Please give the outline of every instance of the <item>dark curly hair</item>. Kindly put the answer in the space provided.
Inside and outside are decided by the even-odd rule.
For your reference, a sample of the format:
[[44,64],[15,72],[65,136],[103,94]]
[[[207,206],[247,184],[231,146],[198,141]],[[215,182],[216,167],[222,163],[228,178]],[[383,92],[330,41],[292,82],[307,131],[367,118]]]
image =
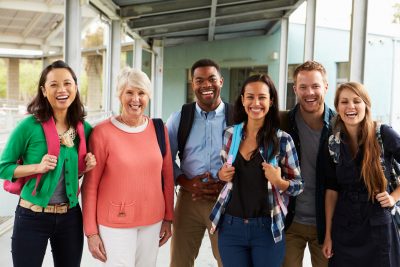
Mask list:
[[221,75],[220,66],[214,61],[210,59],[200,59],[193,64],[191,68],[191,76],[193,79],[194,73],[194,72],[197,68],[204,67],[215,67],[215,68],[219,74],[220,75]]
[[[240,93],[235,102],[234,107],[234,123],[236,124],[244,122],[244,128],[246,125],[248,120],[248,116],[244,108],[242,101],[242,96],[244,96],[245,90],[247,85],[251,83],[257,82],[261,82],[266,84],[269,90],[270,98],[272,104],[269,108],[269,110],[264,120],[263,126],[262,126],[257,134],[257,143],[258,147],[263,146],[263,147],[268,148],[270,143],[272,142],[273,148],[273,153],[270,154],[270,157],[278,152],[279,150],[278,140],[276,135],[276,131],[280,126],[278,99],[277,91],[274,84],[272,80],[268,75],[262,74],[254,75],[247,78],[243,84]],[[252,152],[252,158],[256,155],[258,151],[258,148]]]
[[[47,79],[47,75],[54,69],[65,69],[69,71],[76,85],[77,85],[77,78],[74,72],[70,66],[61,60],[57,60],[52,63],[45,68],[41,73],[37,89],[36,95],[32,101],[28,104],[27,109],[28,113],[33,115],[40,122],[44,122],[50,119],[53,115],[53,110],[47,98],[44,97],[42,91],[42,87],[44,87]],[[84,109],[84,107],[80,99],[79,90],[77,90],[76,95],[74,100],[71,104],[68,109],[67,116],[67,120],[70,126],[76,128],[79,121],[83,122],[86,115]]]

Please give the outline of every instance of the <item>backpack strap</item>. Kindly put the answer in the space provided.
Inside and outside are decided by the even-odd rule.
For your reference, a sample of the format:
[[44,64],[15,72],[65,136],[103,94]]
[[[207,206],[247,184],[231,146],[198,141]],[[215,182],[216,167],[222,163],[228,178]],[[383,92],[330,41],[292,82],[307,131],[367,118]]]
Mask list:
[[164,128],[164,123],[162,119],[158,118],[154,118],[152,119],[155,129],[158,143],[162,156],[164,157],[166,153],[165,135]]
[[234,124],[233,119],[233,105],[224,101],[225,109],[225,116],[226,126],[232,126]]
[[87,153],[86,138],[85,136],[83,123],[80,120],[77,125],[77,129],[76,130],[79,137],[78,157],[78,173],[82,173],[86,168],[86,164],[85,157]]
[[[60,150],[60,143],[53,116],[50,119],[46,121],[41,123],[45,136],[48,152],[47,150],[47,154],[53,155],[57,157],[58,157]],[[32,190],[32,195],[35,196],[37,191],[37,188],[41,180],[43,174],[41,173],[36,175],[36,182],[33,192]]]
[[[194,119],[194,115],[196,111],[196,102],[191,102],[193,103],[184,104],[181,109],[181,115],[178,130],[178,156],[181,161],[183,157],[183,152],[188,138],[193,124]],[[223,102],[225,106],[224,105],[226,127],[233,125],[233,105],[227,102]]]
[[191,130],[192,124],[193,124],[196,105],[196,102],[191,102],[193,103],[184,104],[181,109],[181,115],[178,130],[178,155],[180,160],[182,160],[183,156],[183,152],[189,135]]

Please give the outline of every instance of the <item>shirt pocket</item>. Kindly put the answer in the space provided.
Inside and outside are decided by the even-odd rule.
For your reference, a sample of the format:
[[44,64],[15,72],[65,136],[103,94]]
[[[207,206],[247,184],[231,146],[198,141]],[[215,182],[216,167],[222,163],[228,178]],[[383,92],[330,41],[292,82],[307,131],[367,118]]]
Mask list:
[[110,202],[108,210],[108,220],[110,223],[121,224],[129,224],[134,222],[135,214],[135,207],[134,202],[128,203],[123,202],[119,203]]

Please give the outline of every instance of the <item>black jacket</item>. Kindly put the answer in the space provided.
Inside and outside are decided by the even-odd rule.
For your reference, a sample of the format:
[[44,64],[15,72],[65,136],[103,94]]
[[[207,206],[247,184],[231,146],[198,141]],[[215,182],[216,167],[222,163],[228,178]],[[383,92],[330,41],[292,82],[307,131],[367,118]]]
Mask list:
[[[324,161],[329,160],[323,157],[323,147],[330,133],[330,120],[337,114],[324,103],[324,115],[323,119],[324,125],[321,134],[317,157],[316,170],[316,193],[315,197],[317,230],[318,240],[321,245],[324,241],[325,233],[325,206],[324,204],[325,192],[323,170],[320,168],[325,165]],[[284,112],[281,113],[282,129],[290,134],[294,142],[300,162],[301,162],[300,143],[295,117],[296,112],[299,110],[299,103],[293,109],[285,114]],[[287,229],[292,223],[295,213],[296,197],[290,197],[288,209],[288,213],[285,219],[285,228]],[[282,116],[288,116],[285,118]]]

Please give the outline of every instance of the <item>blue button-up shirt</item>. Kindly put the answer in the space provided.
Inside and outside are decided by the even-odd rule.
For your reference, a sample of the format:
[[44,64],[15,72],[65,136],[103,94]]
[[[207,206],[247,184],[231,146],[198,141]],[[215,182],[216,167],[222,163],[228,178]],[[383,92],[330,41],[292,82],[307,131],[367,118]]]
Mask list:
[[[191,179],[196,176],[209,172],[214,178],[222,164],[220,158],[219,153],[222,147],[223,141],[223,131],[226,126],[224,109],[226,108],[222,101],[215,111],[207,112],[203,111],[196,102],[196,110],[192,127],[185,146],[182,161],[179,166],[174,160],[174,172],[175,182],[178,175],[185,174],[187,178]],[[178,130],[181,114],[181,110],[172,114],[168,119],[166,124],[168,131],[172,156],[175,160],[178,150]]]

